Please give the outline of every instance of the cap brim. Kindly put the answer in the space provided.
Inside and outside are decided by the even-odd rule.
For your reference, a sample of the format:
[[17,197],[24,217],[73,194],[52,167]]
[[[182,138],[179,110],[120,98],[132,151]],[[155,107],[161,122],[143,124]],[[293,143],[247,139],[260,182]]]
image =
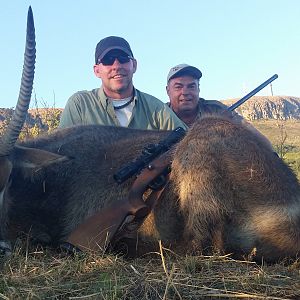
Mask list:
[[104,52],[103,50],[102,54],[97,58],[98,61],[102,59],[106,54],[112,50],[120,50],[124,52],[125,53],[130,56],[132,55],[130,51],[127,49],[123,47],[115,46],[107,48]]

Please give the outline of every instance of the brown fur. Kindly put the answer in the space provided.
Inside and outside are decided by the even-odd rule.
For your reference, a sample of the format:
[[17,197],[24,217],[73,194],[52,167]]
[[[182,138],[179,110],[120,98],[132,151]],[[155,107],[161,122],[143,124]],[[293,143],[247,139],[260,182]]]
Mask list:
[[249,130],[245,126],[241,126],[228,119],[215,116],[202,119],[196,123],[176,149],[172,170],[173,181],[180,199],[180,206],[186,222],[185,237],[194,240],[199,247],[214,246],[225,252],[232,251],[237,254],[249,254],[255,247],[257,259],[263,257],[268,260],[272,260],[287,256],[294,255],[300,250],[300,190],[298,181],[292,172],[269,148],[262,139]]
[[[294,174],[269,148],[261,139],[244,126],[224,117],[210,116],[197,121],[184,138],[174,149],[171,179],[161,198],[130,244],[136,253],[154,250],[158,239],[173,249],[187,253],[193,250],[200,251],[211,248],[224,252],[232,252],[238,255],[249,254],[256,250],[256,258],[263,257],[267,260],[274,260],[287,256],[295,256],[300,248],[299,232],[300,228],[300,193],[299,184]],[[146,144],[156,142],[164,138],[168,133],[164,132],[145,131],[94,125],[96,126],[81,126],[60,130],[48,137],[43,137],[23,143],[21,148],[17,146],[11,156],[13,167],[9,182],[3,192],[4,197],[1,212],[2,239],[15,239],[21,231],[29,232],[34,240],[47,244],[56,245],[65,240],[73,229],[90,215],[127,195],[132,179],[121,185],[114,182],[113,175],[121,166],[137,157]],[[43,151],[41,157],[37,154],[38,149]],[[49,152],[49,159],[44,155]]]

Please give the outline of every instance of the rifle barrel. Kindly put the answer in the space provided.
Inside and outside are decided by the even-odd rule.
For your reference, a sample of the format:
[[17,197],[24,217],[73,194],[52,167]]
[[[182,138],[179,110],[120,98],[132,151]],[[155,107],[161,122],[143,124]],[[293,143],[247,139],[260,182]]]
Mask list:
[[279,75],[275,74],[263,83],[246,95],[238,101],[229,107],[228,110],[232,111],[234,110],[250,98],[257,93],[262,89],[273,81],[279,77],[277,76]]

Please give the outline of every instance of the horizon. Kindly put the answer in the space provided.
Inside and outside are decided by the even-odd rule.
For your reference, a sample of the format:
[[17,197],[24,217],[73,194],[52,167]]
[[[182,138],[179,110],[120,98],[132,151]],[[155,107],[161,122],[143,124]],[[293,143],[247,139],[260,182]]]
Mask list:
[[[281,99],[289,101],[291,100],[295,100],[300,102],[300,97],[295,96],[279,95],[259,95],[255,94],[249,98],[244,102],[242,104],[238,105],[237,110],[243,107],[241,106],[248,103],[253,105],[253,101],[263,101],[267,100],[274,101],[275,104],[277,100],[281,100]],[[62,110],[65,108],[63,107],[52,106],[47,103],[31,103],[30,108],[29,106],[28,112],[36,112],[37,110],[52,109]],[[221,99],[220,101],[228,106],[228,107],[232,105],[241,100],[241,98],[230,98],[226,99]],[[0,111],[1,109],[8,110],[14,110],[14,107],[1,107],[0,105]],[[42,104],[42,106],[38,105]]]
[[50,3],[42,3],[38,0],[24,1],[11,0],[3,3],[0,14],[2,45],[0,52],[0,63],[2,67],[0,72],[1,92],[0,107],[7,108],[14,107],[17,101],[23,62],[27,12],[30,4],[32,8],[35,22],[37,50],[36,66],[32,104],[35,97],[38,102],[63,108],[71,95],[80,90],[89,90],[99,87],[101,82],[93,75],[94,50],[98,41],[105,36],[116,35],[124,37],[130,44],[138,63],[138,68],[134,78],[134,84],[136,88],[167,102],[167,95],[165,91],[167,73],[171,67],[180,63],[186,63],[198,67],[203,73],[200,83],[200,96],[207,99],[224,100],[241,98],[274,74],[278,74],[278,78],[255,96],[283,96],[300,97],[300,76],[298,71],[300,67],[300,34],[296,32],[300,29],[300,1],[290,0],[284,3],[267,0],[263,1],[258,0],[241,2],[234,0],[230,0],[225,3],[217,0],[211,2],[191,0],[188,4],[167,0],[163,2],[155,0],[150,3],[134,0],[130,1],[127,6],[119,0],[110,3],[92,0],[82,4],[74,3],[69,0],[61,1],[54,0]]

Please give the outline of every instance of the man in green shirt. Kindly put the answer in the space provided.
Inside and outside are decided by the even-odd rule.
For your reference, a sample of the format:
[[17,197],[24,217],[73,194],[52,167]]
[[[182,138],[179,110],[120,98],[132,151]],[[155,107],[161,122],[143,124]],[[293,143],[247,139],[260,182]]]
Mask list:
[[60,127],[66,127],[81,124],[85,125],[90,124],[96,124],[126,127],[140,129],[165,130],[172,130],[179,126],[187,128],[185,124],[177,117],[172,110],[165,106],[163,102],[152,96],[142,92],[134,88],[132,79],[137,67],[137,62],[127,41],[120,37],[110,36],[101,40],[96,46],[95,57],[94,73],[102,82],[102,86],[91,91],[81,91],[76,93],[70,97],[61,116]]

